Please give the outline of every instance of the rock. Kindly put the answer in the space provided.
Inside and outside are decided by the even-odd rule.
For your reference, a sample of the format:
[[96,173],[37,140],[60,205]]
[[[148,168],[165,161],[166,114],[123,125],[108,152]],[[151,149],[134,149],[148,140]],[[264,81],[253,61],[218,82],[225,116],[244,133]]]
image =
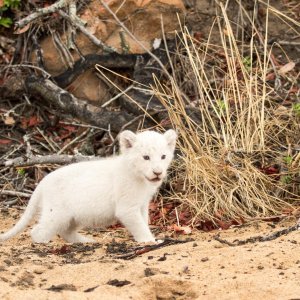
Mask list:
[[149,277],[160,273],[159,269],[157,268],[152,268],[148,267],[144,269],[144,273],[145,277]]
[[88,70],[83,74],[81,75],[73,81],[71,85],[68,86],[66,90],[71,93],[77,96],[77,98],[86,99],[90,101],[95,105],[101,105],[110,99],[113,96],[109,92],[106,85],[94,74],[93,70]]
[[37,268],[33,270],[34,273],[39,275],[44,273],[44,270],[40,268]]
[[[163,19],[164,31],[167,34],[174,31],[179,28],[178,15],[182,17],[185,9],[182,0],[133,0],[121,1],[115,0],[109,2],[109,7],[115,12],[117,16],[143,45],[148,49],[152,49],[153,39],[162,37],[161,24],[161,15]],[[99,0],[94,0],[87,5],[84,11],[80,12],[81,19],[87,22],[86,29],[107,45],[116,48],[118,52],[123,53],[120,37],[120,27],[111,15],[101,4]],[[76,97],[92,101],[95,104],[100,105],[107,101],[111,96],[107,90],[107,86],[96,77],[93,72],[87,71],[74,81],[68,88]],[[79,56],[75,50],[68,50],[70,55],[69,62],[63,57],[55,44],[53,36],[48,36],[41,41],[41,47],[43,51],[46,71],[55,76],[62,73],[72,65],[69,64],[79,59]],[[77,30],[76,39],[76,43],[78,47],[83,55],[90,54],[102,53],[102,50],[92,43],[87,37]],[[124,32],[125,42],[128,46],[128,53],[142,53],[146,51],[135,41]],[[66,33],[60,34],[55,35],[61,40],[63,45],[66,45]],[[36,57],[32,56],[32,61],[36,62]]]

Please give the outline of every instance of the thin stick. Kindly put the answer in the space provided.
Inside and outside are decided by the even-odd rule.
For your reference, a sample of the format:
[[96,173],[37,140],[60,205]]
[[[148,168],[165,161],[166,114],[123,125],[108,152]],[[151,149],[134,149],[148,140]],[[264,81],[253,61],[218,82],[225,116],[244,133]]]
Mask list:
[[68,148],[79,140],[87,134],[90,130],[89,128],[86,130],[74,139],[71,142],[67,144],[57,152],[58,155],[61,154]]
[[108,131],[107,128],[104,128],[100,127],[87,124],[82,124],[74,122],[60,121],[59,120],[59,124],[71,125],[79,127],[88,128],[96,129],[104,131]]
[[116,100],[121,96],[125,94],[133,88],[133,85],[131,85],[124,90],[119,93],[115,96],[111,98],[111,99],[107,101],[103,104],[102,105],[101,107],[103,108],[107,106],[112,103],[112,102]]
[[55,12],[60,9],[68,5],[70,1],[71,0],[60,0],[49,6],[39,9],[35,12],[20,20],[15,23],[15,26],[18,28],[22,28],[36,19],[48,14]]
[[219,234],[214,236],[213,238],[221,243],[225,244],[229,246],[238,246],[248,244],[250,243],[263,242],[274,240],[278,238],[283,235],[286,235],[291,232],[300,229],[300,224],[299,219],[297,223],[297,224],[281,230],[275,232],[269,235],[263,236],[256,236],[243,240],[235,240],[232,242],[228,241],[224,239],[220,238]]
[[138,40],[124,24],[110,8],[104,1],[100,0],[101,3],[104,7],[113,17],[119,25],[134,41],[138,43],[138,45],[154,59],[160,66],[169,79],[172,79],[172,77],[167,70],[159,58],[154,54]]
[[38,70],[45,74],[47,78],[50,78],[51,76],[52,75],[41,68],[37,66],[26,64],[13,64],[15,65],[10,65],[3,68],[3,71],[9,68],[30,68]]
[[1,190],[0,193],[3,195],[15,196],[20,197],[30,198],[31,196],[31,194],[22,192],[7,190]]
[[37,129],[38,131],[47,142],[48,144],[52,149],[52,150],[56,152],[56,151],[60,150],[60,147],[54,142],[49,138],[51,137],[47,137],[41,129],[40,130],[38,126]]
[[71,19],[71,17],[67,14],[61,10],[59,10],[59,14],[68,21],[72,24],[77,28],[93,42],[96,46],[100,47],[105,51],[110,53],[117,52],[115,51],[117,50],[112,47],[106,45],[100,40],[92,34],[75,19]]

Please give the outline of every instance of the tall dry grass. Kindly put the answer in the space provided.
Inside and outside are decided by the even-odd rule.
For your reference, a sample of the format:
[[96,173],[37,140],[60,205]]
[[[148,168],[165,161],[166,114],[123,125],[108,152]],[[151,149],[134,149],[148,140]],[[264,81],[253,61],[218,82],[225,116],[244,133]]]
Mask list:
[[[237,220],[279,214],[300,202],[300,157],[299,150],[292,148],[299,144],[300,136],[299,118],[291,107],[287,107],[276,101],[275,84],[267,82],[268,74],[274,72],[275,76],[280,76],[272,63],[271,49],[268,45],[268,16],[270,8],[266,9],[266,20],[264,37],[255,26],[254,20],[244,11],[245,15],[252,23],[252,36],[248,43],[237,41],[225,9],[221,4],[222,17],[217,19],[215,25],[219,27],[220,45],[213,45],[210,41],[200,42],[194,39],[186,28],[182,28],[182,32],[178,36],[179,43],[176,61],[170,62],[174,71],[172,81],[164,84],[157,80],[154,92],[168,110],[170,119],[180,136],[178,143],[179,153],[174,167],[173,188],[168,199],[181,203],[181,207],[191,211],[194,223],[200,220],[233,219]],[[200,121],[195,121],[187,111],[187,106],[199,116]]]

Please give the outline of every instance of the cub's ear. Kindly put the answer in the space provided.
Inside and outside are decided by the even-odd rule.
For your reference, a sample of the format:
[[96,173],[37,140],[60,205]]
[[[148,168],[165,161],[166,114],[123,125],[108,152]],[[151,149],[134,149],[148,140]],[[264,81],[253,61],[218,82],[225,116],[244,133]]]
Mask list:
[[119,136],[119,140],[121,151],[121,152],[125,152],[130,148],[132,148],[136,140],[136,134],[131,131],[127,130],[126,130],[122,132],[121,132]]
[[172,151],[174,151],[176,143],[177,134],[176,134],[175,130],[171,129],[169,130],[167,130],[164,134],[164,136],[166,140],[168,145]]

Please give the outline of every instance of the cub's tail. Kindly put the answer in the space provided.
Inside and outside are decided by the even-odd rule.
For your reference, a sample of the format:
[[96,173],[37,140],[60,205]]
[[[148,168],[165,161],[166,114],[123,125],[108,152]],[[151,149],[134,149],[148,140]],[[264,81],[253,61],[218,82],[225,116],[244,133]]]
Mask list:
[[33,194],[24,213],[14,227],[12,228],[8,231],[3,234],[0,234],[0,242],[11,238],[20,232],[25,229],[28,224],[34,216],[37,211],[39,205],[40,195],[39,191],[36,189]]

